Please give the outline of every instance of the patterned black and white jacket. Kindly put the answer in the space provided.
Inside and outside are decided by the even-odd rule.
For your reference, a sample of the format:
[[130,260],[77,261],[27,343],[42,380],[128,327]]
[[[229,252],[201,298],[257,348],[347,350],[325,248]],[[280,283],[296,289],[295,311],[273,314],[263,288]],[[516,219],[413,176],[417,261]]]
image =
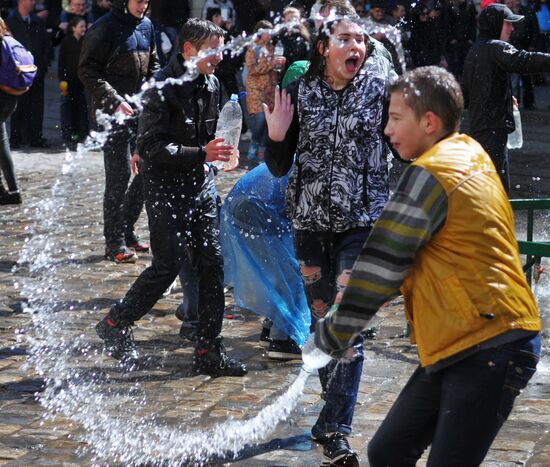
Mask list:
[[268,141],[265,159],[270,172],[276,176],[283,176],[293,167],[286,193],[287,209],[295,229],[316,232],[341,232],[357,227],[372,226],[379,216],[389,197],[388,164],[389,149],[383,137],[383,112],[390,83],[396,76],[391,64],[382,54],[371,53],[354,79],[342,91],[335,91],[319,77],[307,81],[304,76],[287,87],[295,107],[294,118],[283,142]]

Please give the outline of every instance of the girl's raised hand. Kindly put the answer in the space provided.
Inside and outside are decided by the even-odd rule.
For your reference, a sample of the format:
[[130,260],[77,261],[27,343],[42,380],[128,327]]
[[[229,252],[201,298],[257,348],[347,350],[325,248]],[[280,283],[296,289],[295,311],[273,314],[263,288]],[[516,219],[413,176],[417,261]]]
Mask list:
[[284,140],[288,129],[293,119],[294,108],[290,96],[284,88],[281,92],[278,85],[275,90],[274,105],[273,111],[271,112],[266,104],[262,104],[268,128],[269,138],[273,141],[279,142]]

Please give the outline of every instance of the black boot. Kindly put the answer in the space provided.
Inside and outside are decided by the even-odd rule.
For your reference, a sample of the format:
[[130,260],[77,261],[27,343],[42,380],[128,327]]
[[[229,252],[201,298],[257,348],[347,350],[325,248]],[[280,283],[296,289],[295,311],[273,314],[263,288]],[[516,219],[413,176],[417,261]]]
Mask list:
[[195,350],[193,361],[193,371],[196,373],[206,374],[213,377],[226,376],[244,376],[248,372],[245,365],[238,360],[227,355],[223,342],[223,338],[219,335],[208,345],[198,344]]
[[99,337],[104,341],[106,353],[122,363],[128,370],[134,369],[139,366],[143,358],[134,342],[132,329],[129,324],[114,321],[108,314],[107,316],[96,325],[96,331]]

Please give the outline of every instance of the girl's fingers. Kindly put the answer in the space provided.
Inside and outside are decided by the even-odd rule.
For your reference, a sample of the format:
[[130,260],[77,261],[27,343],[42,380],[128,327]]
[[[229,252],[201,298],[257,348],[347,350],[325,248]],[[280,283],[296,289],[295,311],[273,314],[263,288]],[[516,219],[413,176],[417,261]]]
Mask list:
[[281,101],[280,102],[280,97],[279,86],[276,86],[275,90],[274,103],[274,110],[279,108]]

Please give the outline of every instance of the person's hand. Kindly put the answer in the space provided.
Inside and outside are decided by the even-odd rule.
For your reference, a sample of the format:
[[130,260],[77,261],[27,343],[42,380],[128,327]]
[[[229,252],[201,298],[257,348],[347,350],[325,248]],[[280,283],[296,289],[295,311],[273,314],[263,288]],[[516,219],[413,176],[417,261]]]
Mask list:
[[132,157],[130,162],[131,168],[131,170],[134,175],[138,175],[139,173],[139,166],[141,163],[141,159],[139,155],[140,154],[135,153]]
[[134,115],[134,111],[131,106],[127,103],[125,102],[121,102],[117,108],[116,107],[115,113],[117,112],[121,112],[125,114],[126,115],[130,116]]
[[234,149],[233,146],[223,144],[224,142],[224,138],[215,138],[206,145],[204,149],[206,154],[205,158],[205,162],[209,162],[220,161],[225,162],[229,161],[231,155]]
[[268,129],[269,138],[273,141],[279,142],[284,140],[284,139],[292,121],[294,112],[294,107],[291,100],[291,97],[284,88],[280,93],[279,86],[277,86],[275,92],[274,107],[272,113],[266,104],[262,104]]
[[274,56],[273,61],[274,59],[274,65],[282,69],[284,66],[286,62],[286,57],[282,56]]
[[512,96],[513,107],[519,108],[519,104],[515,96]]
[[230,172],[236,169],[239,165],[240,153],[238,149],[234,149],[234,153],[235,154],[230,157],[231,162],[229,163],[231,164],[229,168],[226,168],[224,163],[224,169],[223,167],[224,172]]

